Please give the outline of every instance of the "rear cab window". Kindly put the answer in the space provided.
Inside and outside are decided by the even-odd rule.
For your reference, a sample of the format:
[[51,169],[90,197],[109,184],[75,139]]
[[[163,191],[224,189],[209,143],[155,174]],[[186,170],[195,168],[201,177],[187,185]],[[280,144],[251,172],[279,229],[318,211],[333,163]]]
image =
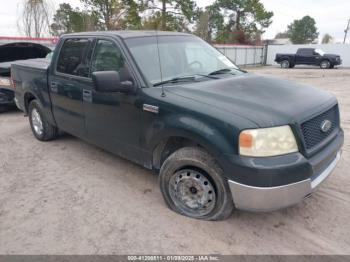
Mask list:
[[298,55],[305,56],[312,56],[314,52],[314,49],[299,49],[297,52]]
[[91,49],[92,40],[85,38],[77,38],[73,39],[66,39],[60,51],[57,63],[56,70],[57,72],[70,75],[84,77],[88,77],[90,71],[89,60],[89,56],[88,54]]

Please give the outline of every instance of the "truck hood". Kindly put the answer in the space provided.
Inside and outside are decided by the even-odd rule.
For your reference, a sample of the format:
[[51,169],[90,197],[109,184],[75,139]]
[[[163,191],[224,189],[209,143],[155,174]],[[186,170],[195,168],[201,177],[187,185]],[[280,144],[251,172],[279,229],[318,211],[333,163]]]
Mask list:
[[289,124],[303,121],[313,115],[327,109],[332,104],[336,104],[336,98],[329,93],[312,87],[273,77],[265,77],[252,74],[243,74],[245,75],[231,77],[217,80],[212,80],[182,85],[166,86],[166,91],[200,103],[204,106],[214,107],[238,115],[256,123],[259,127],[268,127]]

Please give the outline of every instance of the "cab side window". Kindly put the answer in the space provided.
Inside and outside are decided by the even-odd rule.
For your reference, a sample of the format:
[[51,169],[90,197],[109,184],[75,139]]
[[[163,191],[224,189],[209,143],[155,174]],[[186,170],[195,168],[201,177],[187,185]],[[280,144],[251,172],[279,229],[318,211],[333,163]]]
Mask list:
[[91,41],[90,39],[67,39],[64,43],[60,51],[60,52],[57,64],[56,71],[61,73],[78,76],[88,77],[89,73],[89,62],[87,56],[90,49]]
[[115,71],[119,73],[121,81],[129,81],[133,82],[131,75],[130,77],[130,72],[128,67],[119,48],[112,42],[108,40],[104,40],[100,39],[102,40],[98,40],[95,49],[94,54],[92,58],[91,65],[91,73],[99,71]]
[[124,60],[121,53],[119,49],[113,42],[106,40],[98,40],[92,60],[92,66],[91,70],[92,72],[101,71],[115,71],[119,72],[124,66]]

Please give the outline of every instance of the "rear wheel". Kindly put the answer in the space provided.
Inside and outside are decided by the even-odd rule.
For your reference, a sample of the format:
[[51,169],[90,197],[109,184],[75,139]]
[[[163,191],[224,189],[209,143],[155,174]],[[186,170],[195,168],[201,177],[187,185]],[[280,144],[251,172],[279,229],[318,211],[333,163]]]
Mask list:
[[167,158],[161,168],[160,172],[159,181],[161,190],[166,203],[172,210],[180,214],[197,219],[210,220],[222,220],[228,218],[232,212],[233,208],[233,201],[227,180],[223,176],[222,171],[208,153],[202,149],[197,147],[186,147],[178,150]]
[[323,60],[320,64],[320,68],[323,69],[329,69],[331,66],[330,62],[327,60]]
[[290,68],[290,62],[287,60],[283,60],[281,63],[281,68],[288,69],[286,68]]
[[48,141],[53,139],[56,138],[57,134],[57,128],[49,123],[44,116],[42,108],[36,100],[32,100],[29,105],[29,110],[28,108],[29,116],[29,120],[32,131],[34,135],[38,140],[43,141]]

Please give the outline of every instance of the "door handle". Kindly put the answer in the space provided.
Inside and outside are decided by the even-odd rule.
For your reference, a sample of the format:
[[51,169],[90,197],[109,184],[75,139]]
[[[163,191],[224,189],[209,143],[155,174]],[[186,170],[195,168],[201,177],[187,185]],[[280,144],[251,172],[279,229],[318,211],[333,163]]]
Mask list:
[[52,92],[58,92],[58,83],[53,81],[50,83],[50,88]]
[[83,89],[83,101],[90,102],[92,102],[92,91],[87,89]]

